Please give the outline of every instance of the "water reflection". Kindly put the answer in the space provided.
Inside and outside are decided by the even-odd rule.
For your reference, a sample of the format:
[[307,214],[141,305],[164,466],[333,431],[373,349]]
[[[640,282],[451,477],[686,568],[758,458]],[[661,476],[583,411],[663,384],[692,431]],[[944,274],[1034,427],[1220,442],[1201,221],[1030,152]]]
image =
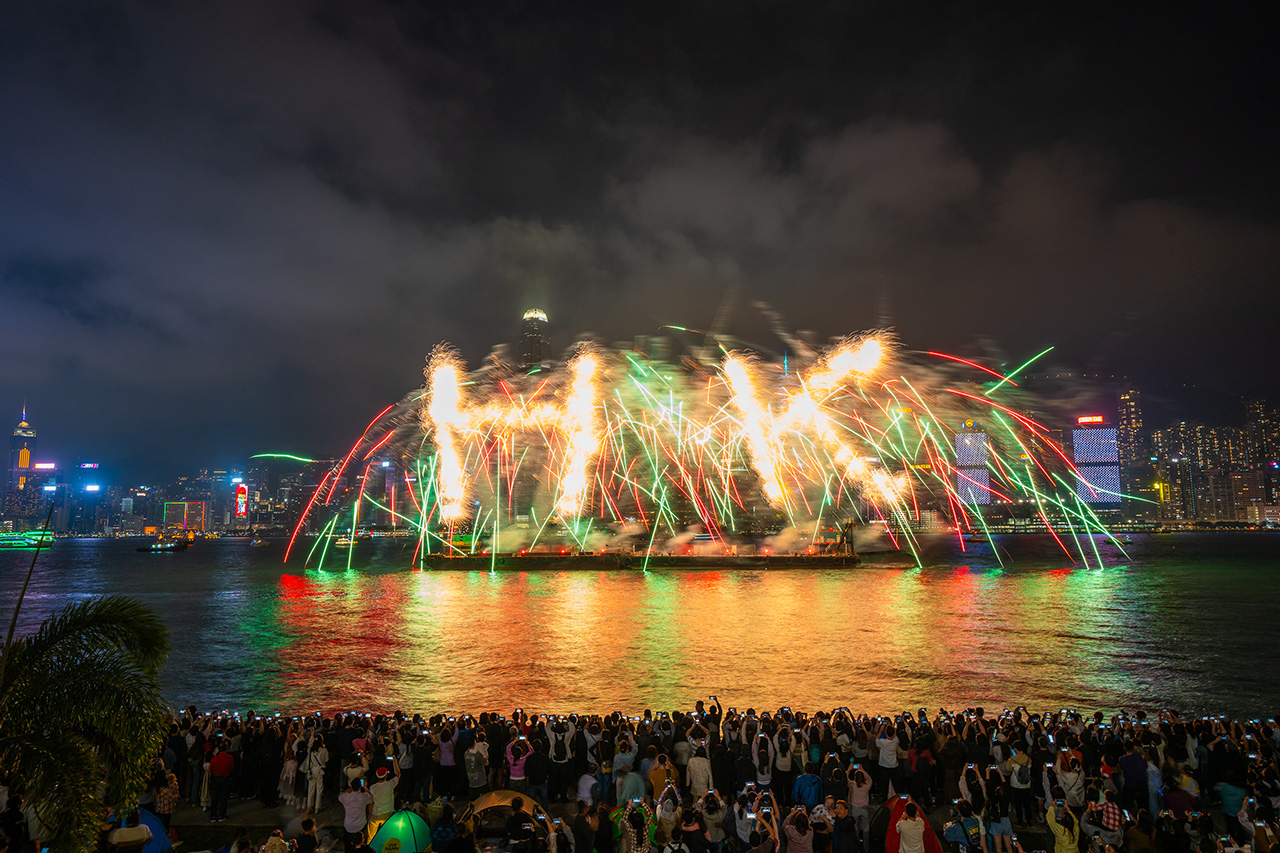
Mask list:
[[[850,707],[879,711],[942,705],[1214,708],[1225,713],[1270,712],[1280,695],[1268,674],[1280,631],[1269,617],[1280,599],[1274,580],[1278,542],[1268,537],[1225,540],[1191,536],[1137,541],[1125,554],[1113,547],[1104,570],[1073,568],[1051,541],[1011,537],[996,544],[1010,554],[1003,567],[984,543],[930,555],[925,569],[903,564],[859,570],[750,572],[720,571],[461,573],[408,570],[391,554],[360,554],[351,570],[303,571],[226,543],[201,543],[179,561],[134,553],[128,543],[59,543],[33,579],[24,625],[78,597],[113,592],[135,595],[156,609],[173,629],[174,649],[164,679],[174,702],[280,710],[540,708],[549,711],[684,706],[713,692],[735,707]],[[10,555],[0,553],[0,591],[12,600],[26,567]]]

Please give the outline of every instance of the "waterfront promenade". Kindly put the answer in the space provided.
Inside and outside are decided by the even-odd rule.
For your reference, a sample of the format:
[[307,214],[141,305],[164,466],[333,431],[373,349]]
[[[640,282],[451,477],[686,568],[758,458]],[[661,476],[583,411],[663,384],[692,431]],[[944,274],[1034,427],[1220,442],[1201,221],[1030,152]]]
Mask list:
[[812,814],[839,815],[847,806],[870,821],[843,825],[848,853],[883,846],[888,816],[879,808],[896,795],[910,795],[939,834],[966,809],[982,820],[993,848],[1017,838],[1024,851],[1053,846],[1047,823],[1070,823],[1086,836],[1102,835],[1118,844],[1135,831],[1152,841],[1243,834],[1257,821],[1273,829],[1280,786],[1275,769],[1280,730],[1273,721],[1181,716],[1170,710],[1111,714],[1015,709],[907,710],[891,717],[859,715],[844,709],[809,712],[728,708],[711,698],[688,711],[598,715],[538,715],[522,711],[451,716],[337,714],[296,717],[187,713],[177,716],[162,756],[172,794],[181,794],[171,822],[186,849],[220,849],[245,829],[256,848],[275,829],[296,835],[302,817],[315,817],[322,841],[341,846],[344,814],[336,798],[340,792],[381,790],[383,809],[410,808],[435,821],[447,800],[460,815],[467,801],[488,790],[514,790],[568,826],[577,819],[579,800],[597,808],[643,800],[658,810],[675,805],[707,832],[724,831],[729,851],[753,849],[752,830],[766,831],[757,807],[767,796],[779,816],[802,804]]

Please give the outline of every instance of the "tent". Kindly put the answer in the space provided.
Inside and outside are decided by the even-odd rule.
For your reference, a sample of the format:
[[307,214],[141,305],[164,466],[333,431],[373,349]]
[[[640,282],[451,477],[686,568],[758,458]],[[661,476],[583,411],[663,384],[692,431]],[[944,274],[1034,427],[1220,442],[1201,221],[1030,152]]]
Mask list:
[[375,853],[422,853],[431,846],[430,830],[425,820],[417,814],[408,810],[401,810],[392,814],[382,825],[374,836],[369,845]]
[[[498,790],[481,795],[472,802],[458,819],[477,839],[505,837],[507,820],[513,812],[511,803],[517,796],[524,800],[524,809],[533,816],[539,837],[546,836],[548,817],[540,805],[529,795],[507,790]],[[379,852],[375,846],[375,853]]]
[[140,853],[164,853],[171,850],[173,846],[166,830],[158,817],[146,808],[139,808],[141,823],[149,828],[152,834],[152,839],[141,849]]
[[[873,819],[869,834],[873,839],[884,838],[884,850],[888,853],[898,853],[900,841],[897,824],[903,817],[907,803],[912,801],[909,796],[895,796],[884,803]],[[928,820],[924,809],[917,804],[920,819],[924,821],[923,845],[926,853],[942,853],[943,847]],[[871,849],[876,849],[873,840]]]

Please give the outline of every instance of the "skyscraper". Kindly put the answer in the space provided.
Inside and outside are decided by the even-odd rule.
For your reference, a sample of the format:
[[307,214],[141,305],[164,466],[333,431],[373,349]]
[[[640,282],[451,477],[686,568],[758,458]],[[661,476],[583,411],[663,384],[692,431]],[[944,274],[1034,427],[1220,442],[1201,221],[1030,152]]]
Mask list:
[[1123,468],[1147,459],[1145,430],[1144,432],[1140,393],[1137,389],[1128,388],[1120,392],[1119,397],[1117,428],[1117,449],[1120,464]]
[[543,363],[549,361],[551,356],[548,319],[546,313],[540,309],[530,309],[524,313],[521,325],[519,356],[520,354],[519,368],[525,372],[541,367]]
[[1253,399],[1246,401],[1246,422],[1245,431],[1250,450],[1250,461],[1256,466],[1266,466],[1280,458],[1280,419],[1274,406],[1264,399]]
[[27,415],[24,405],[21,420],[14,431],[11,443],[10,474],[8,484],[11,489],[22,489],[32,469],[32,458],[34,454],[36,445],[36,431],[27,420]]

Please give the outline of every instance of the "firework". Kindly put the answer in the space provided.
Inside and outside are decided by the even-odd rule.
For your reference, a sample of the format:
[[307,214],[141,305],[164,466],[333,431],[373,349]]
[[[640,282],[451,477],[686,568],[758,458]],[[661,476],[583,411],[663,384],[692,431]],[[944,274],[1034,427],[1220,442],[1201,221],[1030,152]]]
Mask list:
[[[843,339],[821,352],[808,351],[801,364],[766,362],[751,352],[722,352],[716,362],[653,360],[640,351],[581,347],[563,367],[522,376],[492,364],[470,375],[455,350],[439,346],[427,360],[425,386],[378,417],[332,476],[322,503],[343,512],[341,495],[350,495],[350,523],[331,527],[356,532],[357,519],[381,518],[397,529],[417,532],[420,553],[556,547],[591,550],[607,546],[653,548],[683,535],[695,525],[724,547],[783,528],[812,529],[876,522],[908,550],[927,521],[960,534],[985,528],[981,505],[991,502],[1027,505],[1070,554],[1089,562],[1088,534],[1105,531],[1089,507],[1074,497],[1079,475],[1032,414],[1033,404],[1010,374],[944,353],[907,353],[887,333],[873,332]],[[981,422],[985,455],[976,470],[957,458],[957,430]],[[369,489],[370,471],[388,471],[383,489]],[[339,488],[353,474],[361,479],[359,489]]]

